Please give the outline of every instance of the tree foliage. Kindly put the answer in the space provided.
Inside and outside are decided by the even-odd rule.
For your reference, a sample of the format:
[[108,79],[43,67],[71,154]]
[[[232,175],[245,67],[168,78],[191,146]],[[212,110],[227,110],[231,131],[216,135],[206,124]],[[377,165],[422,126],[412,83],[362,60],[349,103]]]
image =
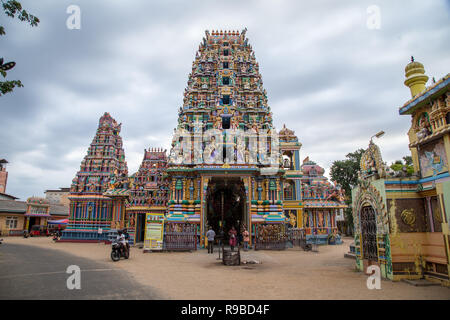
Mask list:
[[345,160],[338,160],[334,161],[331,167],[330,171],[330,175],[333,181],[339,184],[343,189],[345,193],[346,203],[348,207],[345,211],[345,218],[347,226],[347,230],[353,230],[353,218],[351,206],[351,189],[357,185],[358,177],[358,172],[360,169],[360,161],[362,156],[365,151],[364,149],[358,149],[355,151],[347,154]]
[[405,156],[404,158],[403,156],[403,161],[401,160],[397,160],[390,165],[390,168],[395,172],[405,172],[407,176],[411,176],[414,172],[414,169],[411,156]]
[[365,150],[359,149],[355,151],[347,154],[345,160],[338,160],[334,161],[331,167],[330,174],[332,180],[338,183],[344,189],[345,193],[347,199],[351,199],[351,191],[354,186],[356,186],[358,177],[358,172],[360,169],[360,160]]
[[[18,1],[14,0],[0,0],[4,13],[8,16],[12,18],[16,18],[22,21],[29,23],[32,27],[37,26],[40,21],[37,17],[27,12]],[[13,80],[7,81],[0,81],[0,96],[12,91],[16,87],[24,87],[20,80]],[[6,70],[2,69],[2,67],[0,64],[0,73],[3,78],[6,78],[7,74]],[[0,36],[6,34],[4,26],[0,26]]]

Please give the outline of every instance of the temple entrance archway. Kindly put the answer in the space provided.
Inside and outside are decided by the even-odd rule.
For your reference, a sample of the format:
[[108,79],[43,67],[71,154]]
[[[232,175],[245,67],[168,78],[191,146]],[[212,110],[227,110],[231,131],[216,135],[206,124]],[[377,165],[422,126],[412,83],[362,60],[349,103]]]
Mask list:
[[248,229],[248,223],[249,219],[248,214],[248,205],[246,199],[245,187],[241,178],[237,177],[230,178],[214,177],[209,182],[207,191],[206,212],[205,231],[210,225],[218,235],[220,230],[223,230],[225,234],[225,238],[228,239],[228,231],[234,226],[239,233],[242,226],[245,225]]

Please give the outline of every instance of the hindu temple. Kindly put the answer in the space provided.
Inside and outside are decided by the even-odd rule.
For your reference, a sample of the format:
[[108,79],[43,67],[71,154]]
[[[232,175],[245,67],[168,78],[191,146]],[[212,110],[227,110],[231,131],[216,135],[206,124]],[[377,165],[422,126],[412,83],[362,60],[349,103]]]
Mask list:
[[203,245],[207,227],[226,233],[233,227],[238,230],[249,229],[251,246],[271,233],[281,233],[287,228],[304,228],[308,236],[313,235],[323,243],[327,243],[328,235],[336,233],[336,213],[344,207],[342,194],[339,186],[329,183],[322,168],[306,159],[301,166],[300,155],[301,144],[294,132],[285,126],[278,132],[273,124],[273,116],[253,49],[244,31],[207,31],[196,53],[183,96],[182,105],[178,110],[178,122],[174,129],[169,153],[161,149],[144,150],[144,158],[138,172],[128,177],[119,124],[107,113],[101,117],[97,133],[71,187],[71,220],[64,239],[106,239],[97,229],[104,231],[127,227],[133,242],[142,242],[153,227],[149,227],[150,220],[160,221],[158,214],[163,215],[165,236],[169,239],[178,232],[193,234],[194,249]]

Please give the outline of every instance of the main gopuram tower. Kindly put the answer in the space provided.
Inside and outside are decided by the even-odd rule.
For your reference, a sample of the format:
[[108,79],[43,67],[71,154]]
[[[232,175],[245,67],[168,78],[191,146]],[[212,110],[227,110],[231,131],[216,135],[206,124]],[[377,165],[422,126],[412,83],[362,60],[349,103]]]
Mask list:
[[280,166],[281,159],[278,136],[272,122],[272,116],[254,52],[243,31],[206,31],[195,57],[184,94],[183,105],[179,110],[178,125],[174,132],[167,171],[170,184],[170,199],[168,203],[167,223],[196,223],[203,242],[207,226],[211,226],[217,231],[222,228],[226,234],[230,228],[250,227],[254,234],[256,224],[284,223],[282,185],[283,170]]

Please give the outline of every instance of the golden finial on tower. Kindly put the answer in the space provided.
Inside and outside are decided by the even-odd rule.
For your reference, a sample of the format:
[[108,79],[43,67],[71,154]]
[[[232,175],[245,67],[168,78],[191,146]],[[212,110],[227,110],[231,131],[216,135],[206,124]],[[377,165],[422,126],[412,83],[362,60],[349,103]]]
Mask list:
[[406,78],[404,82],[405,86],[409,87],[411,92],[412,97],[414,97],[418,94],[422,92],[426,89],[425,85],[428,80],[428,76],[425,73],[424,65],[419,62],[415,61],[413,56],[411,56],[411,61],[405,68],[405,76]]

